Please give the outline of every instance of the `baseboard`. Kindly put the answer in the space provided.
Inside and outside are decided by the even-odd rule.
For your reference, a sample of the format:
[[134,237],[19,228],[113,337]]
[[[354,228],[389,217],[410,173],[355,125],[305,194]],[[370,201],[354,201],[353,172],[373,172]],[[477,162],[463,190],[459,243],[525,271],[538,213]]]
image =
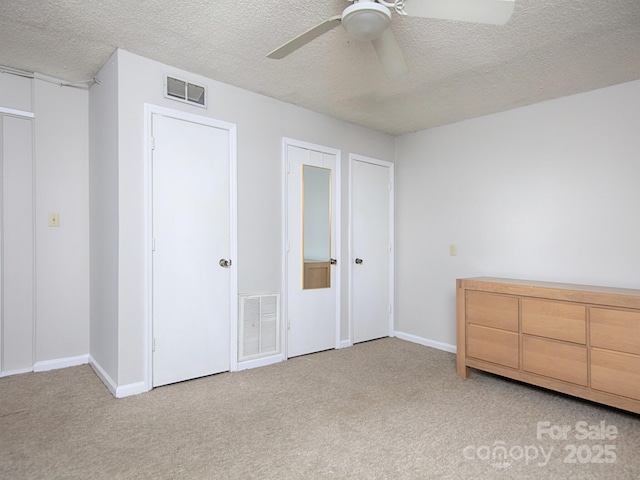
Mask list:
[[34,364],[33,371],[36,372],[42,372],[51,370],[64,368],[82,365],[89,363],[89,354],[76,356],[37,362]]
[[0,378],[5,377],[27,373],[33,372],[33,368],[25,368],[21,369],[17,369],[0,372]]
[[341,340],[339,344],[339,349],[347,348],[352,346],[352,344],[350,340]]
[[281,354],[272,356],[238,362],[237,365],[236,371],[241,371],[270,365],[282,362],[286,360],[285,356]]
[[89,364],[114,397],[118,398],[122,398],[147,392],[149,389],[144,381],[134,383],[125,385],[119,386],[115,382],[92,356],[89,356]]
[[37,362],[32,367],[28,368],[17,369],[1,372],[0,373],[0,378],[15,375],[33,372],[42,372],[76,366],[83,365],[89,363],[89,354],[56,359]]
[[142,382],[138,382],[117,387],[115,397],[118,398],[122,398],[140,394],[149,391],[144,381],[140,381]]
[[115,398],[116,397],[117,385],[95,359],[90,355],[89,358],[89,364],[92,368],[96,374],[105,385]]
[[456,346],[442,342],[437,341],[428,339],[414,335],[396,331],[394,334],[397,338],[421,345],[445,351],[456,354],[457,350]]

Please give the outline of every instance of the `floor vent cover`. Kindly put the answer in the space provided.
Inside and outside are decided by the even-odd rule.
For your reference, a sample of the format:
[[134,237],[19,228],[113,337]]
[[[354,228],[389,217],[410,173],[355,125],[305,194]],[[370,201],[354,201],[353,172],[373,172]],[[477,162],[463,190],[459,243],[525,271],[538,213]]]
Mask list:
[[265,295],[240,295],[239,345],[238,360],[243,361],[272,355],[280,353],[279,294],[269,294]]

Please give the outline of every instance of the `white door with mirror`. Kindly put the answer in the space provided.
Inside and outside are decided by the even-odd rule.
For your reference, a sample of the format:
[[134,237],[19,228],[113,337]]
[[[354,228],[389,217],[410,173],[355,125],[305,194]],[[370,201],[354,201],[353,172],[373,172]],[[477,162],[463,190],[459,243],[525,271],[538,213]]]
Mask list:
[[338,347],[339,337],[339,210],[339,174],[340,154],[338,150],[286,139],[284,143],[284,155],[286,178],[285,213],[285,275],[287,338],[287,356],[292,357]]

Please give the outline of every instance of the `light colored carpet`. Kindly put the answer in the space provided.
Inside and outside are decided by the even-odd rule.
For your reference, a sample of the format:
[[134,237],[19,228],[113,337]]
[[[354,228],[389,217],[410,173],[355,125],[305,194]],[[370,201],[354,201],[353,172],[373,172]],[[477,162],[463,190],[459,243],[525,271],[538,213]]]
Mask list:
[[[395,339],[383,339],[348,348],[296,358],[276,365],[238,373],[227,373],[160,388],[135,397],[115,400],[88,366],[0,378],[0,479],[104,478],[239,479],[527,479],[640,479],[640,416],[602,406],[475,371],[466,381],[455,376],[455,355]],[[578,422],[617,429],[616,439],[576,439]],[[567,439],[537,438],[538,422],[548,422],[549,427],[569,425]],[[550,456],[546,465],[540,447]]]

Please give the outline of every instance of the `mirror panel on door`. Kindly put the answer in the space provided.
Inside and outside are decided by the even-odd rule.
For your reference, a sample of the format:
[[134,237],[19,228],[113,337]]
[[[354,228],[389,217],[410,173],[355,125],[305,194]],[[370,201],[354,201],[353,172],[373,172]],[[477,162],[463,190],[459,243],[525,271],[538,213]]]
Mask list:
[[303,285],[303,289],[330,288],[331,278],[331,170],[325,168],[303,165]]

